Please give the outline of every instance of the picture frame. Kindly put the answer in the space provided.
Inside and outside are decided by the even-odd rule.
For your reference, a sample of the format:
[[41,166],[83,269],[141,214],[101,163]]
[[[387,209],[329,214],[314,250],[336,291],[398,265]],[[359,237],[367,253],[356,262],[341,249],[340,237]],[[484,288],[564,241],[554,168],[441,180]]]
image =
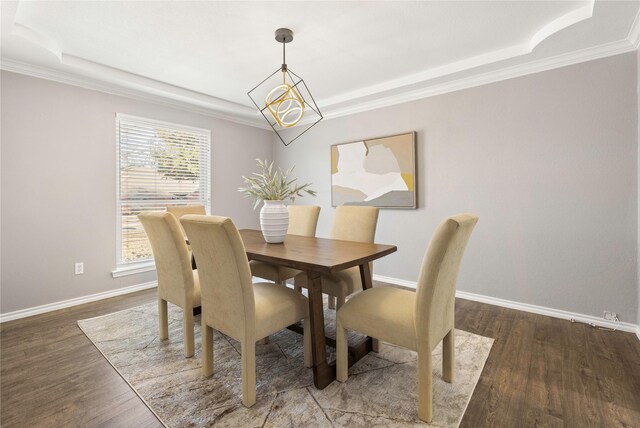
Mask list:
[[416,131],[412,132],[331,145],[331,190],[332,206],[349,205],[361,205],[394,209],[417,209],[416,152]]

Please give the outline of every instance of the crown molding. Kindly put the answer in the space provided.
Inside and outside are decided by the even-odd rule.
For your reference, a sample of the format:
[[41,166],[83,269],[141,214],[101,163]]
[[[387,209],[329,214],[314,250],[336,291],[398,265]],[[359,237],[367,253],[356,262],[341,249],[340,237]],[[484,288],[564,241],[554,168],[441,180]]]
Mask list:
[[[135,89],[126,87],[116,83],[88,77],[14,60],[8,58],[0,57],[0,69],[7,71],[97,91],[113,95],[121,96],[193,113],[199,114],[240,124],[263,129],[270,129],[268,125],[262,122],[261,117],[257,116],[251,108],[246,107],[246,112],[239,113],[237,108],[232,112],[224,112],[210,106],[204,105],[207,100],[197,99],[196,95],[200,95],[200,98],[208,96],[183,89],[178,100],[166,94],[162,95],[150,93],[143,89]],[[135,76],[144,81],[151,81],[151,79]],[[119,71],[124,74],[131,74],[125,72]],[[67,58],[67,63],[72,59]],[[250,118],[255,115],[255,119]]]
[[176,101],[184,100],[188,103],[203,107],[211,112],[210,115],[214,114],[226,120],[240,120],[247,121],[257,126],[261,125],[255,111],[250,107],[209,95],[160,81],[72,55],[63,52],[55,40],[34,29],[13,21],[12,34],[19,36],[47,50],[57,58],[60,64],[83,71],[91,76],[100,76],[100,80],[112,83],[116,87],[130,89]]
[[[506,80],[633,51],[637,49],[640,41],[640,11],[629,34],[626,39],[556,56],[483,73],[447,82],[407,91],[377,99],[340,107],[331,108],[331,104],[319,103],[326,120],[396,105]],[[173,97],[166,92],[162,94],[153,94],[144,89],[143,82],[161,83],[140,76],[130,75],[139,79],[136,84],[143,89],[132,89],[110,81],[104,81],[62,71],[30,64],[5,58],[0,58],[0,69],[106,93],[125,97],[182,110],[266,130],[271,129],[257,112],[249,107],[234,105],[232,112],[225,112],[206,104],[206,95],[180,88],[183,92]],[[66,57],[65,62],[86,61],[79,58]],[[119,77],[131,74],[117,69]],[[362,97],[375,95],[375,91],[368,94],[361,94]],[[106,67],[96,63],[97,68]],[[300,127],[305,124],[304,120],[299,123]]]
[[389,91],[401,92],[403,87],[421,84],[437,78],[510,59],[531,53],[542,41],[572,25],[591,18],[593,14],[594,1],[590,1],[582,6],[554,19],[540,28],[528,41],[459,60],[413,74],[341,94],[321,101],[328,106],[346,103],[361,98]]
[[500,69],[452,81],[429,86],[377,99],[339,108],[331,109],[331,106],[323,106],[323,115],[325,120],[391,106],[430,97],[519,77],[607,57],[634,51],[637,47],[629,40],[623,40],[601,45],[552,57]]

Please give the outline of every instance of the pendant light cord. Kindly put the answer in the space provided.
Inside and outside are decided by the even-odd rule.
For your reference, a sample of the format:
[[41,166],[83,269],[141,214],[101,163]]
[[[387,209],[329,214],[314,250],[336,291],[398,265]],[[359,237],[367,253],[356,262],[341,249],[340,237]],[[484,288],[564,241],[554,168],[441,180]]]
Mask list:
[[283,46],[283,63],[282,67],[283,77],[283,84],[286,84],[286,51],[285,46],[286,48],[285,36],[283,36],[282,44]]

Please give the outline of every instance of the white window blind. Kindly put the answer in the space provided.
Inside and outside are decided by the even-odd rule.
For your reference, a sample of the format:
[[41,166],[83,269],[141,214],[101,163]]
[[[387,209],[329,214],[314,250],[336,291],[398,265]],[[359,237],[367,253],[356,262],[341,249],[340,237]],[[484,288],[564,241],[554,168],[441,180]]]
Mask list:
[[116,114],[117,153],[118,162],[117,171],[118,180],[117,195],[117,263],[121,265],[144,261],[152,259],[152,252],[144,230],[136,216],[142,211],[164,211],[167,206],[195,204],[203,204],[210,213],[210,131],[206,130],[120,114]]

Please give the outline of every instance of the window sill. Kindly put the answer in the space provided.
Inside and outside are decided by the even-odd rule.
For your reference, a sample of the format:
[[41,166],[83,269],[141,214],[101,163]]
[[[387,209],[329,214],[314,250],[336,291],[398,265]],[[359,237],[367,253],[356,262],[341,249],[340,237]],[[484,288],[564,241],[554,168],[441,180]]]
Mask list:
[[143,273],[152,271],[156,270],[154,261],[148,261],[146,262],[138,263],[127,265],[120,266],[111,272],[112,277],[115,278]]

